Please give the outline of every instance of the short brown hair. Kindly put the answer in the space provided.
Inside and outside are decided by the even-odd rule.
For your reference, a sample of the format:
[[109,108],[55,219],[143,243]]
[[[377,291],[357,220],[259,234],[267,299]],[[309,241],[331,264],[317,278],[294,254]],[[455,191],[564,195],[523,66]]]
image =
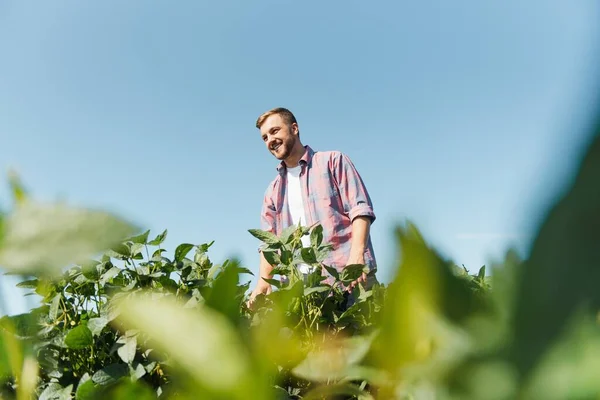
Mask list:
[[256,122],[256,126],[259,130],[264,121],[271,115],[278,114],[282,116],[282,117],[288,124],[297,123],[296,119],[293,113],[289,110],[285,108],[281,107],[277,107],[270,110],[260,115]]

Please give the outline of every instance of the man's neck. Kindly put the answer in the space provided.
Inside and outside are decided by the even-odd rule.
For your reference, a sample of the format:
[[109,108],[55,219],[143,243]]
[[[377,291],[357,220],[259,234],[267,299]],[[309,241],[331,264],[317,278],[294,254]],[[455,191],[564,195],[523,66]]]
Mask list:
[[286,160],[284,160],[285,165],[289,168],[293,168],[298,166],[300,160],[303,156],[306,151],[305,147],[303,145],[299,144],[294,148],[294,149],[290,155]]

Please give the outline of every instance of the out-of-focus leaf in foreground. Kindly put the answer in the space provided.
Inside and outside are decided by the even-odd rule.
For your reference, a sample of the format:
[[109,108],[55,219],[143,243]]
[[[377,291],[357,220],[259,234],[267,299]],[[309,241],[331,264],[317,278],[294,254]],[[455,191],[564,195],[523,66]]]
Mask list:
[[42,204],[28,201],[4,216],[0,246],[0,266],[10,271],[22,274],[34,273],[49,274],[57,274],[70,263],[81,263],[94,254],[104,251],[117,244],[137,230],[134,225],[110,213],[87,209],[82,209],[59,204]]
[[120,314],[117,319],[130,329],[137,329],[148,335],[151,345],[171,356],[176,368],[190,376],[195,382],[195,386],[191,384],[197,396],[202,391],[202,398],[218,398],[241,399],[251,396],[257,398],[266,398],[261,388],[264,383],[252,376],[251,362],[247,350],[242,344],[235,330],[226,317],[207,307],[187,308],[170,297],[151,298],[145,295],[127,297],[117,302]]
[[600,200],[600,118],[595,127],[594,136],[579,167],[574,183],[569,187],[567,192],[550,211],[541,227],[533,245],[530,256],[520,274],[520,282],[516,290],[515,339],[511,354],[518,367],[522,379],[527,379],[528,375],[540,360],[544,353],[564,331],[568,318],[580,307],[584,305],[596,310],[600,309],[600,291],[597,286],[600,281]]
[[470,345],[468,336],[444,314],[445,291],[449,286],[450,273],[445,270],[446,266],[436,253],[429,248],[416,228],[410,223],[406,230],[398,228],[397,235],[402,251],[402,258],[396,278],[389,286],[385,307],[381,317],[380,335],[373,343],[374,354],[376,362],[392,379],[392,387],[382,388],[382,398],[396,395],[397,389],[420,376],[427,376],[431,383],[439,379],[458,362],[468,349]]

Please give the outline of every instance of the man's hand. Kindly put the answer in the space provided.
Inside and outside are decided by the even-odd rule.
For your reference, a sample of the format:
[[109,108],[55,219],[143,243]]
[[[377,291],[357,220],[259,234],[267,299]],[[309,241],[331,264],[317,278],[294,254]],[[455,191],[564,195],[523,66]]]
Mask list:
[[247,303],[248,308],[252,309],[253,308],[256,297],[260,294],[267,295],[271,293],[272,291],[272,286],[267,282],[260,278],[255,288],[251,294]]
[[[347,286],[346,290],[351,293],[353,290],[358,284],[359,283],[363,283],[363,287],[366,283],[367,279],[367,275],[364,271],[360,277],[353,281]],[[347,265],[351,265],[356,264],[364,265],[364,257],[361,253],[361,255],[350,257],[347,263]]]

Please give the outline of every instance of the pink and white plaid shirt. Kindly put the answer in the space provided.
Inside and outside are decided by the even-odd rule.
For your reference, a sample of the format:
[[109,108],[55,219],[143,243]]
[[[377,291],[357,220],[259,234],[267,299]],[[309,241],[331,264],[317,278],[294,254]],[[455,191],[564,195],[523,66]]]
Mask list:
[[[300,177],[304,207],[308,226],[318,223],[323,226],[323,243],[330,244],[334,247],[329,256],[323,263],[340,271],[346,266],[351,251],[351,226],[353,219],[359,216],[366,216],[375,221],[375,215],[370,197],[360,175],[347,155],[338,151],[313,151],[309,146],[305,146],[306,151],[300,161],[301,168]],[[293,224],[288,207],[286,184],[286,167],[282,161],[277,168],[278,174],[270,184],[265,192],[261,215],[261,229],[280,236],[283,230]],[[369,234],[364,256],[365,263],[371,271],[377,269],[376,260]]]

